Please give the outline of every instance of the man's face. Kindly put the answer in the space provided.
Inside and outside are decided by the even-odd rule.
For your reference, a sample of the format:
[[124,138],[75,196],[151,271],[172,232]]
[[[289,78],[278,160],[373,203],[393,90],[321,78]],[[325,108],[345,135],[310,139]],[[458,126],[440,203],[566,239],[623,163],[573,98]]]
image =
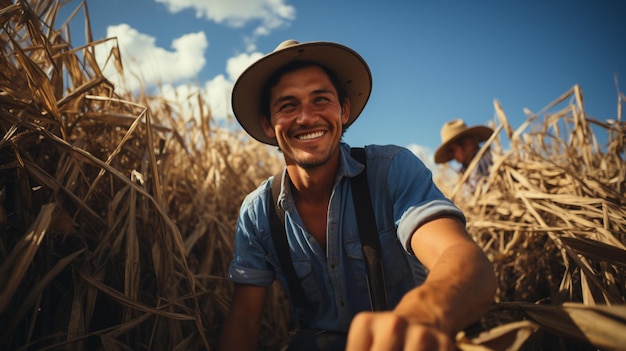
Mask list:
[[476,150],[476,146],[473,140],[469,138],[465,138],[452,143],[448,146],[448,151],[457,162],[465,166],[467,166],[472,160]]
[[284,155],[287,164],[295,164],[304,168],[314,168],[325,164],[334,156],[336,156],[342,133],[342,127],[347,121],[349,117],[349,103],[346,99],[343,108],[338,98],[337,92],[326,73],[318,66],[308,66],[283,75],[275,86],[270,91],[270,122],[265,118],[261,117],[261,122],[265,132],[269,137],[275,137]]

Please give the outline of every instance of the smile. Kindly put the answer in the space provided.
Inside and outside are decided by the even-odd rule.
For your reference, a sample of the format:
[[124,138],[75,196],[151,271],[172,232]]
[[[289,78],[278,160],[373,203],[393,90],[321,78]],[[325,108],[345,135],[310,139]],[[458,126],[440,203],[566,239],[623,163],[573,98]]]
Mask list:
[[308,140],[316,138],[318,138],[324,135],[326,133],[323,131],[319,131],[317,132],[306,134],[301,135],[297,137],[300,140]]

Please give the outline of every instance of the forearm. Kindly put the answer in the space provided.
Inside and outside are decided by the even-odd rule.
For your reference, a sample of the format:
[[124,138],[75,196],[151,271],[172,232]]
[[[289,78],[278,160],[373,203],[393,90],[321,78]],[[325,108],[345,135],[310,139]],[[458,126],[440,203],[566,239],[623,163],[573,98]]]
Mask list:
[[230,315],[228,317],[223,325],[218,344],[218,351],[234,351],[257,350],[260,328],[260,321],[245,319],[240,320]]
[[450,351],[454,350],[453,340],[457,332],[479,318],[485,313],[493,301],[496,285],[493,267],[482,250],[469,236],[462,221],[454,218],[443,217],[425,223],[414,232],[411,238],[411,250],[430,271],[425,282],[407,293],[391,312],[361,312],[354,318],[349,331],[347,350],[398,349]]
[[261,287],[249,285],[235,284],[233,294],[230,310],[222,327],[221,334],[218,343],[218,350],[225,351],[257,350],[262,318],[263,309],[266,293],[266,287]]
[[452,336],[458,331],[480,318],[487,310],[492,303],[496,287],[496,282],[492,266],[479,247],[470,242],[453,245],[447,248],[431,268],[427,279],[422,285],[408,292],[393,311],[408,321],[431,325]]

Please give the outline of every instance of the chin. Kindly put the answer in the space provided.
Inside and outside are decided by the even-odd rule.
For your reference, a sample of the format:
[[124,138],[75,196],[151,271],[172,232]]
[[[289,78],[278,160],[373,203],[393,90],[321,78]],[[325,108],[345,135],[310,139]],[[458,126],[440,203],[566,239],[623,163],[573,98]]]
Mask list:
[[306,169],[313,169],[324,165],[327,161],[327,159],[322,160],[318,159],[306,158],[299,158],[295,160],[295,162],[299,167]]
[[294,157],[294,162],[300,167],[306,169],[311,169],[315,168],[320,167],[326,164],[331,157],[328,155],[321,156],[319,155],[305,155],[302,157],[297,157],[299,156]]

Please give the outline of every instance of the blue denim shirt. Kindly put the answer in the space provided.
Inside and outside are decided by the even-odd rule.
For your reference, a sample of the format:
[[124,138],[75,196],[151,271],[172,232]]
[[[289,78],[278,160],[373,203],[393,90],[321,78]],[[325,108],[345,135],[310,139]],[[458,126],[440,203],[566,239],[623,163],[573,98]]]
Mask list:
[[[285,211],[285,225],[294,267],[304,289],[307,302],[306,311],[302,311],[311,328],[346,332],[354,315],[362,311],[371,310],[366,280],[364,261],[357,229],[357,222],[352,197],[350,179],[361,172],[364,166],[350,156],[350,147],[342,142],[339,166],[329,204],[327,223],[327,245],[325,253],[318,242],[305,229],[296,209],[288,178],[283,171],[281,192],[277,201]],[[417,157],[407,149],[396,146],[366,146],[368,180],[382,249],[382,258],[389,308],[393,308],[407,291],[422,283],[426,275],[426,270],[411,252],[410,239],[413,232],[422,224],[432,219],[445,215],[455,216],[465,221],[463,214],[452,202],[445,198],[432,181],[431,173]],[[267,180],[245,198],[240,209],[234,243],[234,257],[229,269],[229,276],[234,283],[268,286],[277,278],[287,292],[287,283],[272,242],[268,212],[273,209],[269,202],[271,183]]]

